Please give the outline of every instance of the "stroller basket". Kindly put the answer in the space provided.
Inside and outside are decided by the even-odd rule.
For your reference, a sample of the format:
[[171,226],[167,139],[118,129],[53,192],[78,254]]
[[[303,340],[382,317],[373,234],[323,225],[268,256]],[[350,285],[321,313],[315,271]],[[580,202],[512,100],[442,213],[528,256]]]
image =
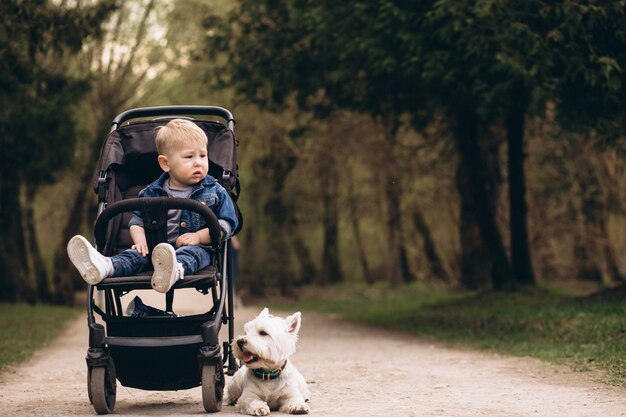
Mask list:
[[[203,343],[201,334],[203,325],[211,319],[210,314],[185,317],[146,317],[142,318],[105,316],[109,340],[114,343],[109,348],[114,361],[118,379],[124,386],[152,390],[176,390],[193,388],[200,384],[201,376],[198,353]],[[144,339],[154,342],[160,339],[165,346],[123,346],[123,340],[127,338],[135,344]]]

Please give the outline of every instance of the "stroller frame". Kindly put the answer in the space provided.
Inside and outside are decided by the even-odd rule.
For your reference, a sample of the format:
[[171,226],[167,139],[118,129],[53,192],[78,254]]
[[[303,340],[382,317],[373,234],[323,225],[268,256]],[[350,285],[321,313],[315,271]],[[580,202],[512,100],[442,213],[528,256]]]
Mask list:
[[[156,198],[126,198],[110,203],[111,174],[109,165],[102,165],[107,144],[113,134],[122,135],[117,129],[133,129],[133,123],[122,125],[127,121],[140,118],[159,117],[142,123],[164,123],[175,116],[217,116],[226,120],[226,139],[233,148],[218,165],[222,178],[216,178],[232,196],[238,190],[234,132],[235,121],[229,110],[213,106],[164,106],[131,109],[120,114],[112,121],[110,132],[101,154],[94,187],[99,199],[98,212],[94,233],[97,250],[106,254],[112,250],[111,233],[117,233],[115,222],[121,223],[121,214],[139,210],[156,226],[152,228],[147,223],[145,229],[150,251],[163,239],[168,209],[190,210],[205,218],[211,237],[212,265],[204,270],[177,282],[165,296],[166,311],[172,311],[175,289],[194,288],[206,295],[211,292],[212,307],[205,313],[183,317],[133,317],[123,316],[121,297],[134,290],[151,289],[150,276],[146,274],[128,277],[106,278],[98,285],[88,285],[87,312],[89,343],[86,360],[88,368],[88,397],[97,414],[108,414],[115,408],[116,379],[126,386],[150,390],[176,390],[202,386],[202,401],[206,412],[220,411],[225,386],[224,367],[231,376],[238,368],[230,344],[234,337],[232,269],[230,240],[220,241],[220,227],[215,215],[206,205],[187,199],[162,197]],[[228,339],[220,347],[219,334],[222,324],[228,324]],[[95,302],[96,289],[102,291],[104,296],[104,311]],[[209,127],[220,130],[221,123],[190,119],[198,124],[210,123]],[[96,321],[96,314],[105,322],[106,326]]]

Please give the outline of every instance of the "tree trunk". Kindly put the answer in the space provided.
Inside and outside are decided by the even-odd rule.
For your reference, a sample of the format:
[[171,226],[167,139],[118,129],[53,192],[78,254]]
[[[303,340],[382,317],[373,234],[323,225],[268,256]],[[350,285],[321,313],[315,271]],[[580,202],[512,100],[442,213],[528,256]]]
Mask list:
[[424,254],[430,266],[430,274],[435,277],[445,282],[449,282],[450,278],[443,265],[443,263],[437,252],[435,243],[433,239],[428,226],[425,221],[423,213],[416,207],[413,213],[413,222],[423,241]]
[[16,220],[15,217],[17,212],[16,207],[17,203],[13,195],[16,191],[11,190],[9,184],[0,183],[0,285],[2,289],[0,292],[0,300],[7,302],[15,302],[18,298],[19,294],[18,287],[18,282],[24,279],[23,271],[14,255],[15,251],[15,239],[13,235],[14,231],[11,225],[15,224]]
[[[570,205],[575,217],[575,223],[572,228],[573,240],[573,248],[572,255],[576,278],[581,280],[598,282],[602,282],[602,275],[595,261],[596,255],[592,253],[592,245],[586,220],[582,210],[574,206],[570,200]],[[584,188],[581,188],[581,196],[585,192]],[[581,182],[581,187],[585,187]]]
[[[240,262],[237,286],[238,294],[243,287],[241,277],[245,275],[251,277],[248,284],[249,291],[249,295],[254,298],[261,298],[265,296],[266,280],[265,274],[259,272],[261,269],[260,255],[258,237],[260,228],[250,227],[245,227],[242,231],[246,237],[246,245],[244,250],[246,251],[246,263]],[[260,198],[255,198],[255,190],[251,190],[251,201],[253,202],[255,211],[260,212]]]
[[292,230],[286,230],[286,221],[289,211],[283,202],[281,194],[275,194],[267,203],[264,208],[270,222],[267,235],[264,242],[268,249],[264,271],[274,278],[277,285],[281,291],[281,295],[289,295],[291,291],[293,276],[285,266],[288,265],[289,251],[289,247],[287,235],[295,232]]
[[407,248],[403,238],[401,238],[400,245],[400,270],[402,278],[404,283],[409,283],[417,281],[417,277],[412,271],[410,265]]
[[359,222],[359,214],[357,198],[353,191],[355,187],[353,177],[350,172],[347,176],[348,183],[347,186],[347,207],[350,224],[355,241],[355,245],[357,253],[358,261],[363,272],[363,276],[366,283],[371,285],[376,281],[370,269],[364,245],[364,240],[361,234]]
[[296,261],[299,265],[300,274],[296,282],[300,284],[308,285],[313,283],[318,275],[318,271],[317,267],[313,261],[308,247],[306,245],[305,240],[298,228],[298,221],[294,212],[294,210],[286,210],[285,226],[294,252]]
[[308,285],[313,283],[318,273],[316,265],[313,263],[310,252],[296,226],[297,226],[296,220],[291,216],[288,229],[292,247],[297,261],[300,267],[300,275],[298,280],[298,284]]
[[[389,164],[389,166],[383,169],[382,175],[386,183],[384,188],[386,205],[388,246],[388,262],[385,263],[387,267],[390,281],[393,285],[397,285],[403,282],[410,282],[415,279],[411,274],[407,264],[406,254],[403,245],[401,231],[402,224],[401,217],[401,200],[402,190],[400,177],[394,171],[393,164]],[[388,115],[382,118],[382,127],[387,151],[390,155],[394,155],[397,142],[397,134],[399,123],[396,116],[392,115]]]
[[468,178],[468,174],[463,171],[463,167],[459,166],[457,171],[456,180],[456,184],[460,199],[459,239],[461,248],[460,271],[459,283],[461,287],[470,290],[475,290],[490,285],[490,278],[492,274],[492,263],[486,247],[481,236],[473,204],[473,197],[469,191]]
[[604,274],[600,262],[602,255],[602,251],[597,244],[598,232],[598,221],[603,215],[603,209],[601,201],[602,197],[600,192],[601,188],[597,176],[591,172],[586,172],[578,176],[578,181],[580,189],[581,201],[580,212],[577,217],[582,238],[575,243],[575,250],[574,254],[577,265],[577,277],[581,279],[601,283],[604,279]]
[[621,283],[626,282],[626,277],[621,272],[618,265],[617,258],[615,251],[610,241],[608,241],[608,236],[605,229],[604,257],[606,261],[608,279],[612,282],[610,283]]
[[585,242],[585,253],[581,256],[587,256],[586,269],[582,270],[585,279],[589,279],[609,285],[625,281],[624,277],[620,271],[617,262],[617,258],[607,232],[606,213],[597,212],[595,219],[587,218],[584,229],[586,237],[583,241]]
[[491,279],[494,290],[504,290],[513,288],[515,282],[500,232],[496,223],[495,212],[490,203],[493,199],[492,191],[488,185],[485,163],[479,142],[477,120],[473,106],[467,102],[457,110],[454,136],[462,167],[462,173],[467,176],[468,193],[466,197],[471,198],[469,207],[471,208],[476,219],[481,238],[488,250],[488,254],[493,267]]
[[388,271],[390,282],[394,285],[399,285],[403,280],[400,274],[401,255],[400,240],[399,208],[395,202],[397,199],[398,181],[390,176],[388,182],[385,188],[385,193],[387,209],[387,234],[388,258],[385,264]]
[[321,195],[323,196],[323,205],[324,209],[323,222],[324,235],[323,240],[322,269],[322,275],[324,280],[334,284],[343,281],[343,276],[341,270],[339,256],[339,212],[338,208],[337,183],[338,180],[334,158],[330,157],[327,160],[326,168],[321,171],[322,183]]
[[[26,236],[27,245],[31,260],[35,278],[38,299],[45,302],[52,302],[52,296],[48,279],[48,276],[40,249],[38,240],[37,229],[35,225],[34,212],[32,204],[33,200],[28,198],[26,202],[26,206],[24,211]],[[34,187],[30,186],[27,195],[34,196],[36,191]]]
[[26,254],[25,239],[22,218],[22,210],[19,198],[20,184],[15,178],[8,178],[0,173],[0,283],[2,289],[0,293],[0,300],[11,302],[24,300],[32,304],[36,302],[36,295],[30,283],[28,261]]
[[521,86],[518,93],[513,95],[512,100],[515,104],[509,110],[506,120],[506,128],[508,144],[508,171],[511,251],[511,261],[514,275],[517,283],[524,285],[535,285],[535,279],[533,271],[528,239],[527,218],[527,207],[525,198],[524,145],[524,132],[526,104]]
[[604,193],[601,179],[602,173],[595,170],[584,172],[578,180],[581,197],[581,206],[577,221],[582,225],[583,237],[577,245],[575,256],[579,267],[578,276],[583,279],[599,282],[610,285],[615,282],[621,282],[625,279],[618,268],[616,255],[609,239],[607,222],[608,212],[606,197]]

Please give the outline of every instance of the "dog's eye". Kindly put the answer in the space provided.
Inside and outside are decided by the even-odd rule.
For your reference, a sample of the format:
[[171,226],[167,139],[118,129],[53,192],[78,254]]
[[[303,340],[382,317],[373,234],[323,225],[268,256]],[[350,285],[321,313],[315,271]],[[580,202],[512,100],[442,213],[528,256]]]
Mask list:
[[262,336],[268,336],[268,333],[266,331],[262,330],[260,332],[259,330],[259,335]]

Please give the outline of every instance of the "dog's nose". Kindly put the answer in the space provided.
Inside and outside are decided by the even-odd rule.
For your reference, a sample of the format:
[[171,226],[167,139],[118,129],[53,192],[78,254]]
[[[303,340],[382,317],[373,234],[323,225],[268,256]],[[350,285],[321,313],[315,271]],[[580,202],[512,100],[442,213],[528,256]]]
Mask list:
[[246,342],[245,339],[238,339],[237,342],[238,347],[241,349],[242,349]]

